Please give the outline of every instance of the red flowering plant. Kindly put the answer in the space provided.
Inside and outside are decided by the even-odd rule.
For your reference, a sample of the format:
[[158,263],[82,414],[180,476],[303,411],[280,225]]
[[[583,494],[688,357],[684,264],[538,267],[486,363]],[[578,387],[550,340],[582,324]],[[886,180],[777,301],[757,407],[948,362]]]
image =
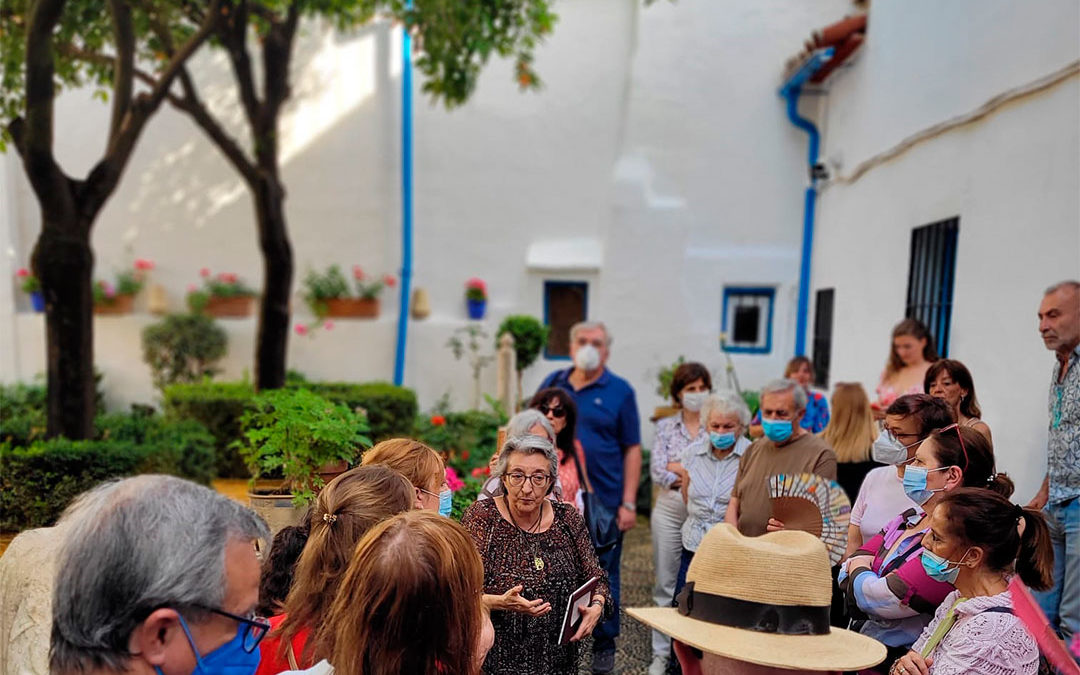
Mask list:
[[374,299],[386,287],[394,287],[396,284],[396,278],[388,274],[376,279],[368,276],[360,266],[354,264],[353,271],[354,283],[360,298],[367,299]]
[[100,280],[94,282],[92,289],[94,305],[113,304],[118,297],[129,295],[133,296],[139,293],[145,284],[148,271],[154,270],[154,263],[147,259],[135,259],[132,269],[121,272],[116,275],[115,282]]
[[202,289],[193,285],[188,287],[187,304],[192,311],[197,313],[203,309],[212,297],[228,298],[233,297],[252,297],[257,294],[235,273],[223,272],[214,275],[209,268],[203,267],[199,273],[203,280]]
[[467,280],[465,285],[466,293],[466,299],[474,301],[482,301],[487,299],[486,283],[481,279],[474,277]]
[[29,294],[41,291],[41,285],[39,279],[26,268],[19,268],[16,273],[20,288],[23,292]]
[[[330,265],[325,272],[309,270],[303,281],[303,299],[315,316],[321,318],[327,316],[327,300],[352,297],[348,280],[339,265]],[[395,277],[387,274],[379,278],[369,278],[360,266],[356,265],[351,268],[357,294],[360,298],[371,300],[376,298],[385,287],[394,287],[397,282]]]

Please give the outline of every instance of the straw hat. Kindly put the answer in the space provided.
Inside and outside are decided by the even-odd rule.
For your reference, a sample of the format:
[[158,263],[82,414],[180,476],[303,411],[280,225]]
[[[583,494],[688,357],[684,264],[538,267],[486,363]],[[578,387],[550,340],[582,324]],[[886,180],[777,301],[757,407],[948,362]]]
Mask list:
[[824,545],[810,533],[784,530],[757,537],[744,537],[731,524],[721,523],[706,533],[690,565],[686,585],[678,598],[679,608],[628,608],[628,614],[657,630],[697,649],[743,662],[773,667],[808,670],[855,670],[872,667],[886,659],[885,645],[855,632],[829,627],[832,585],[829,558]]

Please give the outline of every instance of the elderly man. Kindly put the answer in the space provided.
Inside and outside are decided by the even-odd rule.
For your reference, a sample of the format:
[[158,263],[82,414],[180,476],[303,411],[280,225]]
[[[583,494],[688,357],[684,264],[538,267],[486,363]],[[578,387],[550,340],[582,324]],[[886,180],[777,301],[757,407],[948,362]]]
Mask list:
[[[641,470],[640,424],[634,391],[628,382],[606,369],[612,338],[602,322],[585,322],[574,325],[570,332],[570,345],[573,367],[551,373],[539,388],[558,386],[567,391],[576,403],[578,412],[577,435],[585,451],[587,473],[594,490],[605,505],[618,512],[618,527],[623,532],[634,527],[636,520],[636,497]],[[619,633],[619,588],[622,539],[614,547],[599,556],[602,567],[608,572],[615,613],[594,631],[593,673],[608,673],[614,671],[615,639]]]
[[764,436],[755,441],[745,452],[740,464],[733,492],[726,511],[725,521],[737,527],[743,535],[752,536],[783,528],[783,523],[773,519],[768,484],[768,479],[777,474],[813,473],[834,481],[837,475],[837,459],[831,447],[819,437],[804,429],[800,423],[805,412],[807,401],[806,391],[794,380],[783,379],[771,382],[762,389],[760,407]]
[[1038,494],[1029,505],[1035,508],[1045,508],[1054,547],[1054,587],[1039,595],[1039,601],[1051,623],[1067,641],[1080,634],[1080,281],[1065,281],[1048,288],[1039,307],[1039,329],[1046,348],[1054,352],[1057,358],[1049,391],[1049,424],[1046,477]]
[[146,475],[103,484],[81,496],[65,515],[66,538],[59,557],[53,603],[53,622],[50,655],[51,672],[57,675],[142,674],[179,675],[225,673],[240,675],[254,673],[259,663],[258,644],[270,625],[253,614],[258,599],[259,567],[254,541],[270,537],[266,525],[249,509],[205,487],[175,477]]

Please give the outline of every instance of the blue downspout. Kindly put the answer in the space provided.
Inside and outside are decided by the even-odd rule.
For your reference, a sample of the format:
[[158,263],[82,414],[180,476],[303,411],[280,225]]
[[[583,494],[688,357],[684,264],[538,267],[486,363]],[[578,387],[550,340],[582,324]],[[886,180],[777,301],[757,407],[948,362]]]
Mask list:
[[[402,171],[401,179],[402,189],[402,260],[399,311],[394,376],[394,384],[399,386],[403,384],[404,375],[412,270],[413,185],[412,176],[412,89],[411,38],[407,28],[403,28],[402,49]],[[413,0],[408,0],[406,4],[407,9],[411,9]]]
[[808,316],[810,279],[817,190],[816,186],[817,180],[814,174],[814,168],[818,161],[820,135],[815,125],[808,120],[799,116],[797,108],[802,87],[796,86],[785,89],[788,119],[797,127],[807,132],[809,139],[808,158],[809,184],[805,191],[803,229],[800,269],[795,350],[795,356],[806,355],[806,332]]

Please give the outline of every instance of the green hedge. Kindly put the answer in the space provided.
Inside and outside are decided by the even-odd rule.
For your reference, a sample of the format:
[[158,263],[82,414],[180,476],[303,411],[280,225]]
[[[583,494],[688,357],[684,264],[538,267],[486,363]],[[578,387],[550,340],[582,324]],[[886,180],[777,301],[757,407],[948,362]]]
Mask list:
[[[177,419],[194,419],[204,425],[215,438],[217,451],[216,470],[218,477],[245,477],[249,475],[243,461],[233,443],[241,439],[240,418],[250,407],[255,393],[252,384],[240,382],[205,382],[196,384],[178,384],[167,387],[164,391],[165,410],[168,416]],[[417,408],[416,396],[412,390],[383,382],[357,384],[324,382],[292,382],[288,386],[305,388],[336,403],[344,404],[353,409],[360,408],[366,412],[370,429],[367,433],[375,443],[388,438],[412,435]]]
[[506,419],[495,413],[474,410],[470,411],[438,413],[416,417],[414,437],[435,449],[446,454],[448,464],[455,469],[461,478],[469,476],[474,468],[486,466],[491,456],[496,450],[498,428],[506,423]]
[[212,438],[201,425],[187,423],[181,425],[159,424],[147,432],[149,440],[140,444],[129,440],[70,441],[62,438],[36,442],[27,447],[14,447],[9,443],[0,444],[0,530],[15,530],[52,525],[75,496],[110,478],[146,473],[163,473],[181,476],[208,483],[213,462]]

